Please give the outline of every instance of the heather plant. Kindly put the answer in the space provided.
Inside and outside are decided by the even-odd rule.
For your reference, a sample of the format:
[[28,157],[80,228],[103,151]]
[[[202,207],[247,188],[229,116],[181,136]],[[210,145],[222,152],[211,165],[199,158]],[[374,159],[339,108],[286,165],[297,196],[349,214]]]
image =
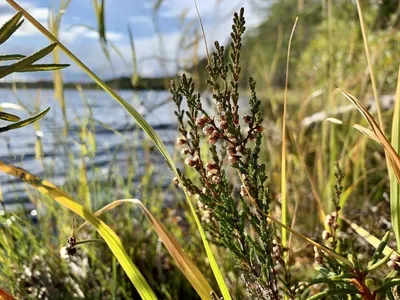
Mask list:
[[[333,211],[325,217],[325,229],[321,234],[321,240],[325,242],[325,246],[306,238],[307,241],[314,244],[315,275],[307,280],[303,280],[291,272],[289,256],[291,249],[283,246],[273,221],[301,238],[298,233],[274,220],[270,215],[270,209],[273,204],[267,185],[266,166],[260,162],[260,151],[263,139],[263,121],[261,113],[261,101],[257,98],[255,81],[249,77],[250,98],[243,109],[249,108],[250,114],[244,114],[239,111],[239,96],[238,85],[241,69],[240,64],[241,42],[245,27],[244,12],[242,8],[240,14],[234,13],[230,49],[227,50],[217,42],[207,65],[208,76],[207,83],[213,101],[212,108],[206,108],[201,94],[195,91],[193,80],[185,75],[180,76],[179,85],[172,81],[170,90],[177,108],[176,114],[179,125],[179,135],[176,143],[180,146],[186,168],[194,169],[198,176],[186,176],[183,171],[181,184],[177,179],[174,181],[197,199],[197,211],[209,234],[213,243],[229,250],[235,258],[240,274],[251,297],[255,299],[280,299],[284,297],[292,299],[306,299],[317,284],[320,291],[309,299],[319,299],[328,295],[333,299],[343,299],[350,295],[357,295],[364,299],[379,299],[386,296],[393,297],[398,293],[393,287],[398,285],[399,255],[386,247],[389,237],[389,232],[385,235],[367,263],[360,260],[355,241],[350,237],[343,238],[339,226],[341,212],[340,201],[343,190],[342,181],[344,176],[338,163],[336,167],[333,203]],[[382,280],[377,280],[372,272],[386,264],[389,266]],[[185,99],[187,108],[182,104]]]

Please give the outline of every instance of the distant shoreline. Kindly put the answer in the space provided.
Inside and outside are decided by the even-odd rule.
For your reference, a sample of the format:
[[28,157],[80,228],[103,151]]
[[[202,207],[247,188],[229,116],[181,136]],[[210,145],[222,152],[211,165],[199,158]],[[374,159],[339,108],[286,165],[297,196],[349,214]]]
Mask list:
[[[111,79],[105,81],[110,87],[114,89],[125,90],[165,90],[169,89],[170,81],[174,78],[170,77],[144,78],[139,78],[136,84],[133,85],[130,77],[121,77],[117,78]],[[0,89],[8,89],[14,86],[18,88],[39,89],[54,89],[53,81],[49,80],[44,81],[28,82],[0,82]],[[76,89],[76,86],[79,85],[84,89],[101,89],[96,83],[92,82],[64,82],[64,89]]]

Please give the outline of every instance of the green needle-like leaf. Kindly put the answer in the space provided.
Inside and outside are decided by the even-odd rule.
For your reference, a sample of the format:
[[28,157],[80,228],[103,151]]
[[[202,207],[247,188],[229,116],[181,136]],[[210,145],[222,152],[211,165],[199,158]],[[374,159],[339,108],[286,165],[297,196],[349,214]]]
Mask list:
[[14,72],[17,72],[24,69],[25,68],[32,65],[35,62],[39,60],[44,57],[52,51],[57,45],[58,44],[54,43],[40,50],[34,54],[25,58],[21,60],[16,63],[7,66],[0,70],[0,78],[2,78]]
[[[15,72],[31,72],[46,71],[50,71],[62,69],[71,66],[68,64],[34,64],[36,65],[31,65],[20,69]],[[7,68],[7,66],[4,66],[0,67],[0,72],[6,68]]]
[[0,119],[3,120],[11,122],[16,122],[20,121],[20,118],[18,116],[11,114],[3,112],[0,112]]
[[47,114],[50,109],[50,107],[49,107],[46,109],[34,116],[20,121],[9,125],[4,127],[0,127],[0,132],[3,132],[16,129],[19,128],[24,127],[42,118]]
[[16,54],[10,54],[8,55],[0,55],[0,61],[19,60],[25,58],[25,56],[24,55]]
[[15,15],[0,28],[0,45],[6,41],[22,24],[24,20],[20,21],[21,18],[23,14],[22,12],[19,12]]

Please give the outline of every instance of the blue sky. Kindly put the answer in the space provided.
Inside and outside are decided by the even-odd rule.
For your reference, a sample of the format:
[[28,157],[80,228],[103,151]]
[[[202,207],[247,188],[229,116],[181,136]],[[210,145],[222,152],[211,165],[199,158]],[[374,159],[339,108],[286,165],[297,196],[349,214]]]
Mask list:
[[[129,25],[133,33],[138,62],[138,70],[140,75],[154,77],[177,72],[181,67],[189,64],[195,52],[193,47],[186,48],[181,46],[182,40],[186,44],[190,44],[199,28],[196,11],[193,0],[164,0],[157,14],[157,26],[155,26],[153,5],[157,0],[106,0],[106,27],[108,41],[118,50],[122,57],[111,49],[112,63],[108,62],[100,46],[97,33],[89,28],[98,28],[92,0],[72,0],[63,15],[63,20],[60,32],[60,40],[66,44],[78,57],[103,78],[125,75],[130,75],[132,71],[132,58],[127,29]],[[266,10],[259,10],[252,2],[263,2],[263,0],[197,0],[209,44],[214,40],[218,39],[223,43],[227,41],[233,12],[242,6],[246,8],[247,27],[254,27],[263,19]],[[11,53],[30,54],[46,46],[49,42],[31,25],[26,20],[24,25],[10,41],[0,46],[0,54]],[[52,7],[58,8],[60,4],[60,0],[24,0],[17,2],[26,9],[43,24],[47,27],[47,21]],[[4,79],[8,81],[13,79],[22,80],[50,79],[52,74],[46,73],[27,74],[22,73]],[[66,80],[87,80],[86,76],[74,65],[63,71]],[[2,24],[15,13],[5,0],[0,0],[0,24]],[[200,57],[205,55],[203,40],[196,51]],[[69,62],[67,58],[63,57],[63,62]]]

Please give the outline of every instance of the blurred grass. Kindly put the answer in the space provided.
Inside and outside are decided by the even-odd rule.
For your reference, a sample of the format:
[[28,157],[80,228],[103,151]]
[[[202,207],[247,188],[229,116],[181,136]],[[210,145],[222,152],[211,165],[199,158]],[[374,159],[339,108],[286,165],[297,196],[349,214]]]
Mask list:
[[[338,160],[345,174],[344,182],[345,190],[341,197],[340,205],[345,215],[373,236],[382,236],[387,229],[395,232],[399,251],[399,229],[387,227],[391,217],[394,227],[398,220],[398,186],[391,175],[390,182],[387,175],[385,155],[382,149],[362,136],[350,125],[363,122],[357,113],[351,112],[334,116],[344,122],[340,125],[326,122],[315,123],[307,127],[301,125],[302,120],[313,113],[321,111],[331,112],[338,107],[348,104],[344,98],[333,90],[334,84],[352,91],[365,103],[373,95],[394,92],[400,55],[397,50],[399,39],[395,25],[377,31],[373,25],[378,8],[367,3],[357,14],[357,7],[345,1],[326,1],[327,6],[323,7],[305,1],[303,10],[299,10],[292,0],[272,5],[270,17],[246,37],[244,43],[243,72],[257,78],[264,107],[266,128],[263,157],[268,169],[270,190],[274,200],[272,213],[275,218],[286,219],[282,207],[287,207],[287,219],[292,219],[295,213],[294,205],[285,205],[283,190],[288,190],[289,203],[299,202],[294,229],[316,239],[323,228],[324,216],[332,211],[332,194],[334,182],[334,162]],[[27,298],[31,297],[19,282],[30,281],[24,273],[38,265],[64,286],[57,291],[60,297],[68,298],[79,290],[89,299],[129,299],[138,296],[116,261],[105,249],[105,245],[86,245],[75,263],[80,271],[86,270],[86,276],[78,275],[72,264],[60,260],[58,252],[69,235],[72,214],[55,206],[48,198],[28,190],[39,216],[39,224],[34,224],[17,213],[8,212],[0,218],[2,224],[13,223],[0,229],[0,249],[4,255],[0,255],[0,285],[5,287],[12,293]],[[144,140],[141,146],[149,159],[144,174],[137,171],[138,159],[135,153],[137,145],[126,138],[122,147],[127,152],[128,175],[124,179],[116,162],[115,153],[109,152],[115,176],[113,182],[105,180],[100,170],[96,169],[92,178],[88,178],[85,160],[96,155],[94,123],[96,118],[85,98],[85,91],[77,87],[88,110],[87,117],[73,120],[80,126],[81,152],[78,158],[69,151],[69,168],[64,189],[77,197],[82,205],[92,210],[97,210],[108,203],[109,199],[130,198],[140,193],[145,205],[178,239],[213,288],[218,286],[213,278],[209,263],[202,253],[201,238],[196,233],[196,225],[190,217],[191,198],[184,205],[182,197],[172,186],[165,188],[160,177],[154,182],[153,171],[158,167],[152,161],[152,152]],[[103,217],[122,240],[129,256],[137,265],[158,297],[168,299],[197,298],[196,293],[172,262],[156,235],[150,233],[150,226],[136,210],[127,208]],[[225,282],[234,298],[246,297],[245,288],[241,285],[233,263],[225,251],[215,247],[214,252]],[[299,255],[308,249],[300,240],[292,239],[291,268],[299,273],[299,279],[311,275],[304,271],[312,265],[312,254]],[[282,87],[287,40],[295,15],[301,16],[298,31],[294,38],[289,89],[285,91]],[[385,128],[390,128],[392,118],[392,146],[398,151],[398,96],[395,110],[377,108],[378,118]],[[63,79],[60,73],[55,73],[54,88],[63,110],[65,129],[73,116],[64,116],[65,104],[62,88]],[[137,82],[137,62],[133,36],[129,28],[133,63],[132,81]],[[53,13],[50,26],[52,34],[57,37],[61,14]],[[104,14],[98,8],[103,5],[96,0],[99,17],[99,35],[105,39]],[[286,179],[282,181],[282,150],[279,146],[282,141],[286,143]],[[168,207],[163,206],[160,200],[171,194],[177,200]],[[341,223],[344,237],[354,236],[348,225]],[[359,243],[360,253],[371,253],[371,246]],[[285,122],[290,134],[285,138],[278,125]],[[196,75],[202,80],[205,76],[200,59]],[[41,142],[38,138],[36,155],[38,160],[42,155]],[[117,99],[138,119],[138,114],[114,94]],[[86,238],[97,237],[89,229],[80,233]],[[41,279],[49,294],[56,283],[49,283]],[[138,175],[141,179],[136,187],[131,184]],[[153,9],[158,13],[162,1],[158,1]],[[173,158],[167,156],[174,169],[176,153]],[[58,53],[53,51],[55,63],[59,62]],[[130,139],[137,140],[139,133],[135,131]],[[360,26],[354,16],[363,17]],[[384,199],[390,191],[390,204]],[[286,106],[287,120],[282,118]],[[51,175],[54,170],[49,167],[46,172]],[[165,42],[160,36],[159,41],[165,48]],[[389,247],[397,248],[392,239]],[[41,130],[38,121],[34,130]],[[193,47],[199,46],[197,36]],[[198,61],[195,48],[193,60]],[[191,31],[189,23],[185,36]],[[152,131],[151,137],[159,142]],[[162,144],[157,145],[164,152]],[[281,195],[282,203],[277,202]]]

